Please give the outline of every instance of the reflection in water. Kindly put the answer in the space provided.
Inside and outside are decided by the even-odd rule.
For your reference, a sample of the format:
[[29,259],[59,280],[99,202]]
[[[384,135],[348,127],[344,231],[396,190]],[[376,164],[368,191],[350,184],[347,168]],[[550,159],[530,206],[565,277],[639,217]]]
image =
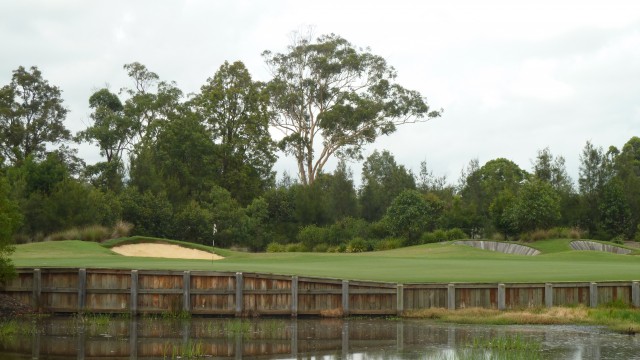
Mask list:
[[[188,320],[110,318],[99,316],[84,318],[55,317],[33,321],[26,320],[16,324],[14,334],[0,337],[0,359],[177,359],[207,357],[234,359],[246,358],[361,359],[476,359],[479,353],[472,351],[472,344],[480,339],[491,341],[515,336],[523,343],[539,344],[539,359],[640,359],[640,338],[612,333],[599,328],[566,326],[489,326],[436,324],[432,322],[416,320],[355,319],[250,319],[196,318]],[[482,350],[483,355],[497,354]],[[526,359],[533,358],[532,354],[524,354]]]

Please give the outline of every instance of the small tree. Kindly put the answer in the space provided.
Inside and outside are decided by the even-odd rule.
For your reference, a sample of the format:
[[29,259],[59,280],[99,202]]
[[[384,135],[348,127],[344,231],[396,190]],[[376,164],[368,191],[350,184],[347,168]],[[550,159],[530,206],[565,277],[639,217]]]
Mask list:
[[397,196],[387,210],[384,222],[385,221],[391,233],[396,236],[402,236],[408,239],[410,243],[414,243],[426,229],[432,215],[433,211],[419,192],[415,190],[405,190]]
[[556,192],[550,184],[545,182],[534,180],[526,183],[521,187],[512,206],[508,207],[504,216],[508,217],[511,221],[514,228],[522,232],[531,231],[537,229],[547,229],[553,227],[560,218],[560,199]]

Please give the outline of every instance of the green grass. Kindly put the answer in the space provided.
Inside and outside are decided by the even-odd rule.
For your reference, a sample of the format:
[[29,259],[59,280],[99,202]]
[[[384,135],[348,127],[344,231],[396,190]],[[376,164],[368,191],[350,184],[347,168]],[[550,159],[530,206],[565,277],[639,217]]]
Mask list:
[[[533,256],[510,255],[482,250],[463,245],[431,244],[377,252],[350,254],[310,253],[247,253],[215,248],[216,252],[226,258],[218,261],[130,257],[120,256],[107,248],[119,243],[151,241],[182,244],[186,243],[158,239],[127,238],[115,240],[104,246],[93,242],[71,241],[47,242],[18,245],[12,259],[17,267],[71,267],[94,268],[228,271],[254,272],[361,280],[369,280],[408,283],[417,282],[528,282],[634,280],[640,279],[640,257],[589,251],[569,251],[568,240],[547,240],[528,244],[542,251],[543,255]],[[211,247],[190,244],[191,246],[210,251]]]

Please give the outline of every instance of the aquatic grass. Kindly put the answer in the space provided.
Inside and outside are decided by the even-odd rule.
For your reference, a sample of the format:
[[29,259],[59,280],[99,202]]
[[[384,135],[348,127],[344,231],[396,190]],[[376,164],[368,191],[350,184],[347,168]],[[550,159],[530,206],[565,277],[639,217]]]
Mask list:
[[169,359],[173,360],[180,359],[195,359],[199,358],[210,357],[205,353],[204,348],[202,341],[194,341],[190,339],[185,342],[178,345],[173,344],[169,343],[164,343],[162,349],[162,359]]
[[33,335],[38,334],[41,330],[35,320],[29,321],[23,321],[10,320],[6,321],[0,321],[0,339],[10,338],[10,337],[22,335]]
[[572,307],[530,308],[532,309],[500,311],[495,309],[473,308],[450,310],[443,308],[432,308],[405,312],[404,316],[408,318],[415,318],[430,319],[447,323],[473,324],[508,325],[559,325],[572,324],[603,325],[614,331],[629,334],[640,334],[640,309],[612,307],[603,307],[591,309],[581,305]]
[[585,307],[580,306],[575,308],[558,307],[548,308],[535,308],[524,310],[518,310],[500,311],[496,309],[472,308],[460,309],[453,311],[442,308],[435,308],[406,312],[405,316],[409,318],[422,318],[438,320],[443,322],[473,324],[512,325],[555,325],[562,324],[583,323],[587,321],[588,311]]
[[640,309],[624,308],[612,307],[614,308],[598,308],[589,310],[589,318],[594,324],[604,325],[617,332],[629,334],[640,334]]

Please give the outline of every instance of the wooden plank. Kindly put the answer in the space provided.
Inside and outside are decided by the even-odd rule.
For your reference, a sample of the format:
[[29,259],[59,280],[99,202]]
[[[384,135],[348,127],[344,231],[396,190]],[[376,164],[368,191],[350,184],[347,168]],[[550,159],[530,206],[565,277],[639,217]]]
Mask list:
[[448,306],[447,306],[449,310],[454,310],[456,309],[456,305],[455,301],[456,297],[456,292],[455,285],[453,284],[448,284],[447,289],[447,293],[448,303],[447,301]]

